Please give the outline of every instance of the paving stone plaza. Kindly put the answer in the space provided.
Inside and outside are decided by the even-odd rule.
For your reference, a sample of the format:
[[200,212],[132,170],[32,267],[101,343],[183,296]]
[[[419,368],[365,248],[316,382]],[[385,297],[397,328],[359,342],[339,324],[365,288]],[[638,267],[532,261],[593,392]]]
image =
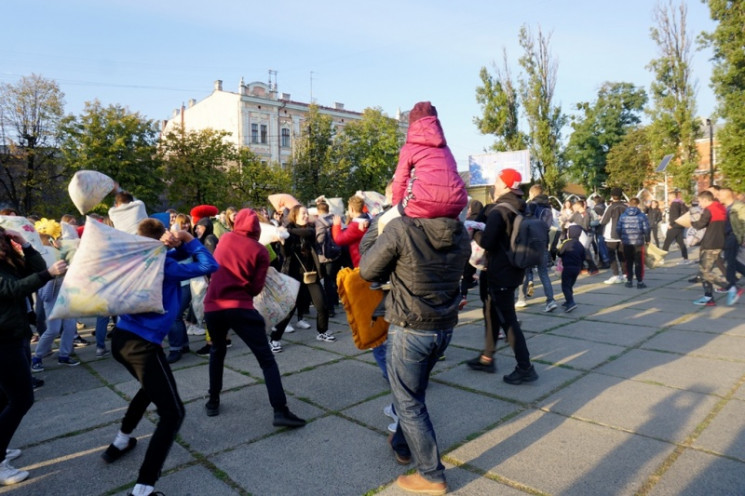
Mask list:
[[[445,464],[451,495],[745,495],[745,300],[729,308],[721,294],[716,308],[698,307],[691,302],[703,294],[700,285],[686,281],[696,273],[696,265],[678,265],[675,251],[663,267],[646,272],[647,289],[602,284],[609,272],[579,278],[575,296],[578,307],[573,313],[544,313],[545,299],[536,276],[536,294],[519,313],[540,379],[534,383],[511,387],[500,379],[516,365],[508,346],[500,340],[496,374],[471,371],[464,363],[480,351],[483,343],[483,319],[477,290],[472,290],[445,358],[434,369],[427,398]],[[220,416],[207,418],[204,411],[208,381],[208,359],[189,353],[172,367],[188,414],[156,488],[168,496],[405,494],[392,482],[409,468],[397,464],[386,441],[389,419],[381,413],[392,397],[371,352],[355,349],[344,315],[340,312],[331,323],[337,342],[317,342],[314,329],[284,335],[284,351],[276,355],[292,412],[310,421],[306,427],[295,430],[275,428],[259,365],[244,344],[233,336],[234,346],[228,350]],[[32,473],[27,482],[0,488],[0,494],[19,496],[63,494],[84,495],[125,495],[134,483],[157,417],[153,410],[134,432],[140,444],[117,463],[106,465],[100,455],[115,435],[128,402],[139,385],[111,356],[97,360],[94,345],[76,350],[81,366],[60,367],[54,357],[45,360],[46,371],[36,375],[46,381],[10,446],[24,451],[12,464]],[[201,347],[204,338],[191,336],[191,350]],[[553,275],[554,290],[562,301],[557,275]],[[81,333],[88,339],[91,325]]]

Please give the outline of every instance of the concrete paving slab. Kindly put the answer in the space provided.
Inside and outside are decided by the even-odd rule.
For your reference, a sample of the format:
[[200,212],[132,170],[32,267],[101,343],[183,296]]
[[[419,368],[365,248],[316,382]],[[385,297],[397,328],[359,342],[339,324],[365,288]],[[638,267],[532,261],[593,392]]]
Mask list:
[[454,329],[450,345],[453,346],[453,345],[473,350],[477,352],[483,349],[484,345],[484,324],[483,320],[471,324],[461,325]]
[[388,390],[388,386],[385,382],[380,380],[380,370],[376,367],[353,360],[343,360],[342,362],[320,366],[310,371],[301,372],[283,378],[283,383],[285,390],[299,397],[306,398],[316,404],[332,410],[340,410],[384,392]]
[[[444,463],[446,469],[445,476],[447,480],[448,490],[448,495],[463,496],[486,495],[515,496],[524,496],[526,493],[511,487],[489,479],[484,478],[472,472]],[[401,490],[394,482],[381,491],[375,494],[381,496],[410,496],[412,493]]]
[[545,396],[567,382],[579,376],[582,372],[562,367],[544,365],[539,363],[533,363],[539,376],[537,381],[516,386],[505,383],[501,377],[513,371],[516,364],[513,356],[503,356],[499,354],[495,357],[498,369],[496,374],[492,374],[471,370],[465,364],[437,375],[433,380],[441,381],[452,385],[471,389],[522,403],[529,403]]
[[94,372],[99,375],[106,384],[114,385],[130,381],[133,377],[132,376],[123,365],[118,362],[110,355],[102,359],[86,362],[84,366],[89,368]]
[[645,349],[666,351],[697,356],[736,360],[744,360],[742,350],[743,342],[742,338],[736,336],[720,335],[702,332],[670,330],[666,331],[657,335],[642,345]]
[[589,370],[606,361],[611,357],[622,352],[626,349],[619,346],[596,343],[554,335],[539,335],[530,339],[528,343],[531,355],[531,359],[556,365],[565,365],[584,370]]
[[[745,462],[745,402],[738,399],[733,399],[728,402],[694,442],[693,446],[735,458]],[[745,483],[740,487],[745,489]]]
[[745,337],[745,323],[739,323],[734,320],[724,320],[715,322],[708,322],[706,326],[702,326],[702,321],[694,317],[686,321],[670,327],[671,330],[684,330],[725,334],[734,336]]
[[629,325],[622,323],[603,322],[587,319],[583,320],[577,321],[556,329],[551,330],[550,334],[565,336],[595,342],[628,347],[635,346],[647,339],[655,333],[657,329],[643,326]]
[[[325,350],[313,348],[301,345],[288,344],[282,352],[274,355],[277,363],[282,374],[286,374],[293,373],[308,368],[340,360],[344,358],[338,354],[329,352]],[[256,378],[263,379],[263,373],[255,356],[251,352],[238,355],[229,352],[226,358],[225,364],[236,371],[247,372]]]
[[595,372],[645,382],[661,384],[672,387],[705,394],[726,395],[745,373],[745,363],[741,363],[712,359],[643,350],[632,350],[618,359],[611,362],[595,370]]
[[82,364],[75,367],[63,366],[58,366],[56,357],[51,357],[44,360],[45,371],[33,373],[34,376],[45,381],[45,387],[38,390],[36,394],[37,399],[44,398],[50,396],[67,395],[78,391],[82,389],[91,389],[103,386],[104,384],[101,380],[90,374]]
[[541,407],[557,413],[587,420],[668,441],[683,442],[712,409],[718,400],[716,397],[654,385],[632,381],[591,373],[541,403]]
[[605,309],[590,315],[593,320],[621,323],[625,323],[628,325],[638,325],[650,327],[660,328],[675,324],[681,317],[681,313],[663,312],[646,309],[633,309],[628,308],[617,310]]
[[745,473],[741,463],[734,461],[689,449],[684,452],[676,461],[674,465],[664,474],[648,494],[652,496],[689,496],[712,495],[741,495],[745,486]]
[[321,419],[303,428],[285,432],[216,456],[213,460],[216,466],[253,495],[289,496],[306,495],[359,495],[390,481],[413,466],[403,467],[397,464],[386,440],[386,436],[339,417],[333,416]]
[[[144,419],[135,431],[138,443],[134,450],[113,464],[106,464],[100,457],[117,432],[116,426],[84,431],[74,435],[59,438],[25,449],[21,457],[14,461],[14,466],[30,472],[30,477],[23,483],[11,486],[0,487],[0,494],[11,494],[15,496],[37,496],[41,494],[61,494],[100,495],[124,485],[134,484],[154,427],[152,423]],[[167,470],[193,461],[191,455],[177,443],[173,445],[163,469]],[[162,489],[169,495],[168,489],[165,485]]]
[[[207,417],[204,408],[207,399],[196,400],[186,405],[187,414],[180,432],[182,437],[189,445],[191,449],[207,455],[232,449],[279,432],[283,428],[273,427],[273,411],[268,398],[266,387],[261,383],[235,391],[225,392],[220,397],[220,415],[213,417]],[[288,404],[289,409],[301,418],[312,421],[326,412],[298,399],[289,397]]]
[[657,298],[648,298],[644,298],[631,300],[627,308],[636,309],[658,311],[670,313],[676,313],[681,315],[696,310],[696,308],[691,308],[687,303],[677,300],[672,300]]
[[[157,490],[167,488],[167,494],[171,494],[181,496],[238,496],[240,493],[225,483],[220,478],[205,467],[200,465],[195,465],[163,476],[157,483]],[[118,494],[117,496],[124,496],[132,489],[130,488]]]
[[702,292],[700,283],[694,286],[686,287],[680,286],[676,284],[674,287],[670,286],[656,290],[654,293],[654,299],[678,301],[682,306],[682,308],[689,307],[690,309],[692,301],[701,296]]
[[[89,429],[109,423],[120,421],[127,409],[127,402],[117,394],[106,387],[100,387],[93,389],[86,389],[62,396],[51,396],[47,398],[37,400],[24,418],[13,439],[14,445],[25,446],[56,438],[70,433]],[[82,412],[95,413],[87,416]]]
[[[563,313],[563,309],[559,303],[559,307],[552,312],[548,313],[541,311],[540,313],[532,314],[519,314],[518,317],[521,322],[522,331],[540,333],[556,329],[569,323],[566,317]],[[482,336],[483,334],[483,326],[482,328]]]
[[548,494],[561,494],[577,496],[596,496],[600,494],[632,495],[636,492],[641,484],[672,451],[673,445],[641,436],[541,411],[529,411],[510,420],[447,455],[460,463],[466,463],[491,474]]

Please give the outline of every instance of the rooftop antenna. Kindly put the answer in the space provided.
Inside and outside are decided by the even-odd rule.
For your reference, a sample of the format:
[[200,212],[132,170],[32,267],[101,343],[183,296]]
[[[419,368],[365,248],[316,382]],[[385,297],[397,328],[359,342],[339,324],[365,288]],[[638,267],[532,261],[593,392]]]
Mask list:
[[270,69],[268,70],[269,76],[269,80],[268,84],[269,86],[270,92],[275,93],[277,92],[277,71],[275,70]]
[[312,105],[313,101],[313,78],[314,72],[312,71],[310,71],[310,102]]

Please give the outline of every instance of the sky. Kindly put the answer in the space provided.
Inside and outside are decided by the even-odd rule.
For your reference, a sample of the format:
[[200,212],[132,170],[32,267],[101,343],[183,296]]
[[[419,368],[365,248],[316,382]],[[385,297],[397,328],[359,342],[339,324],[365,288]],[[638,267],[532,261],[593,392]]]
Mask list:
[[[391,117],[425,99],[435,104],[448,142],[461,169],[467,169],[469,155],[482,153],[494,142],[493,137],[481,135],[472,121],[482,113],[475,97],[481,67],[503,66],[503,49],[514,80],[520,74],[518,34],[521,26],[550,35],[551,56],[559,63],[554,103],[571,116],[578,102],[592,102],[605,81],[626,81],[648,89],[654,75],[645,67],[660,54],[650,36],[655,0],[379,0],[375,2],[351,2],[347,0],[285,0],[277,2],[170,0],[4,0],[3,5],[3,28],[0,32],[0,83],[12,83],[33,73],[57,81],[65,95],[65,113],[81,114],[85,102],[97,99],[105,105],[118,104],[151,119],[164,120],[189,99],[202,100],[212,92],[214,80],[223,80],[223,90],[237,92],[240,80],[268,82],[268,70],[277,71],[278,92],[289,93],[293,100],[332,106],[338,101],[354,112],[375,106]],[[707,117],[713,114],[716,102],[710,86],[711,50],[693,51],[693,73],[697,86],[697,115]],[[701,0],[684,0],[688,8],[687,27],[692,36],[716,28]],[[567,125],[562,134],[566,140],[571,130]]]

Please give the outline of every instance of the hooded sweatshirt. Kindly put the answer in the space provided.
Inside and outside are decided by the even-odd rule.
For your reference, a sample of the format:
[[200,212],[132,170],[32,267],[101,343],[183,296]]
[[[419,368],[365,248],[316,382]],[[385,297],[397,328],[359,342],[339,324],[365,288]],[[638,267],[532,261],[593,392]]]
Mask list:
[[258,217],[252,209],[242,209],[237,213],[233,230],[222,235],[214,255],[220,266],[218,270],[212,275],[204,302],[205,313],[230,309],[254,309],[253,298],[263,289],[270,261],[268,251],[259,241],[261,229]]
[[463,180],[458,173],[456,162],[448,146],[438,118],[434,116],[419,118],[409,126],[406,142],[400,152],[398,165],[394,176],[392,201],[394,205],[403,203],[404,211],[407,216],[419,218],[432,218],[443,217],[456,218],[468,203],[468,197]]

